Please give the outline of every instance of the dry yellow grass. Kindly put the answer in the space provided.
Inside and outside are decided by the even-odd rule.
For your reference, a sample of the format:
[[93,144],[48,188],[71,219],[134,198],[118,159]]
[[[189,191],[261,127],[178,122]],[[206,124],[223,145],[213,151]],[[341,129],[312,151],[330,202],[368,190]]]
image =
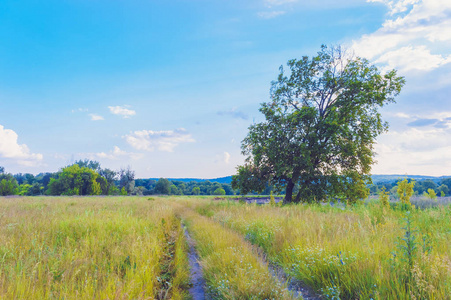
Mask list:
[[200,257],[205,279],[207,283],[209,293],[215,299],[292,299],[285,287],[275,278],[270,273],[267,266],[253,251],[252,247],[238,234],[190,210],[184,209],[181,213],[182,217],[185,221],[192,236],[197,242],[197,248]]
[[[384,210],[377,205],[363,206],[346,209],[333,208],[326,206],[298,206],[280,207],[245,205],[240,205],[232,203],[218,202],[198,208],[201,213],[209,215],[218,222],[243,234],[249,241],[262,247],[273,262],[283,267],[286,272],[303,281],[327,298],[338,297],[342,299],[410,299],[449,299],[451,294],[451,208],[445,208],[411,212],[414,227],[419,230],[414,232],[416,247],[412,278],[407,278],[405,252],[400,248],[405,242],[401,240],[405,233],[404,212],[393,210]],[[425,241],[430,243],[432,250],[425,249]]]
[[266,252],[268,258],[296,278],[303,281],[327,298],[356,299],[451,299],[451,207],[411,211],[415,249],[410,268],[406,251],[402,249],[406,232],[405,212],[373,204],[342,209],[325,206],[295,206],[281,207],[248,205],[222,201],[212,201],[208,198],[178,197],[155,197],[154,201],[146,197],[21,197],[15,198],[0,198],[0,299],[186,299],[188,295],[189,270],[186,244],[180,222],[182,217],[196,241],[208,288],[214,299],[282,299],[291,297],[280,283],[270,273],[267,266],[256,253],[250,243],[258,245]]
[[[171,206],[161,201],[149,201],[145,198],[63,197],[43,198],[1,198],[0,206],[0,297],[7,299],[152,299],[167,292],[162,277],[162,263],[167,246],[167,236],[175,229],[176,235],[181,233]],[[173,289],[177,295],[183,293],[177,290],[179,285],[186,284],[186,276],[179,275]]]

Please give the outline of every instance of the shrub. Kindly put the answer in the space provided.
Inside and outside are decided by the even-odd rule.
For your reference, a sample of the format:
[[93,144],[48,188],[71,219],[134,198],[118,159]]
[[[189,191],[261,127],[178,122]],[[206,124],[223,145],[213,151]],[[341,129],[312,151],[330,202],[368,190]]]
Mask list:
[[390,208],[389,197],[389,192],[385,190],[387,189],[384,187],[382,187],[379,195],[379,199],[380,203],[383,208]]
[[120,189],[120,195],[126,196],[127,195],[127,191],[126,191],[125,187],[122,187],[121,191]]
[[424,193],[425,196],[430,199],[436,199],[437,197],[437,195],[434,189],[429,188],[427,192]]
[[410,199],[414,193],[413,189],[415,184],[415,181],[408,182],[407,178],[402,181],[397,182],[397,193],[403,206],[407,205],[411,206]]
[[270,202],[269,202],[271,206],[275,206],[276,204],[274,196],[271,190],[270,195]]

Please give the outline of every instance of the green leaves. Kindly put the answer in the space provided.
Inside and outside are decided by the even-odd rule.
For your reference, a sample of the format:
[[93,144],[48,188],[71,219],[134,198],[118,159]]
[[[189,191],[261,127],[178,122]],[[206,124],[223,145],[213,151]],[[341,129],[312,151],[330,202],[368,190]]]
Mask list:
[[294,59],[287,62],[288,71],[281,67],[277,80],[272,82],[270,103],[262,103],[260,110],[265,116],[265,121],[249,127],[249,133],[242,143],[243,154],[248,156],[247,165],[239,168],[239,173],[235,179],[235,185],[247,190],[251,186],[257,190],[261,187],[259,180],[286,187],[286,202],[290,202],[293,189],[297,189],[296,201],[320,201],[325,199],[327,195],[345,197],[352,202],[365,195],[365,184],[373,162],[373,147],[376,136],[387,130],[387,123],[383,122],[377,109],[393,101],[405,82],[402,77],[397,77],[395,70],[383,75],[368,60],[350,56],[341,47],[329,48],[323,45],[317,56],[310,58],[305,56],[298,60]]
[[50,195],[100,195],[102,191],[100,184],[97,180],[100,176],[96,171],[90,168],[86,167],[81,167],[77,164],[75,164],[70,166],[63,168],[61,172],[58,174],[58,178],[51,178],[48,187],[48,191]]

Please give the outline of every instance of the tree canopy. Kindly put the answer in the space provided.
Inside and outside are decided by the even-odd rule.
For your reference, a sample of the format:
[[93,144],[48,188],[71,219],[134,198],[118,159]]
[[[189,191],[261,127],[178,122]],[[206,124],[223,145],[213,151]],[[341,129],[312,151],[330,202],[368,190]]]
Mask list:
[[[279,77],[272,84],[269,102],[261,104],[260,110],[265,117],[265,121],[250,126],[248,134],[242,143],[242,153],[247,156],[246,163],[238,168],[238,175],[234,176],[233,186],[241,191],[262,191],[267,184],[273,184],[280,188],[285,188],[285,202],[298,201],[318,202],[332,196],[345,198],[352,202],[367,195],[366,185],[371,182],[370,171],[373,163],[375,138],[389,127],[382,119],[378,109],[395,100],[405,82],[403,77],[398,77],[395,70],[383,74],[367,60],[349,55],[340,47],[329,48],[323,45],[317,56],[290,60],[287,64],[287,72],[281,65]],[[298,191],[294,198],[293,191]]]
[[49,185],[49,194],[54,195],[100,195],[102,192],[101,185],[101,181],[106,180],[102,177],[100,177],[98,173],[94,170],[87,167],[81,167],[77,164],[73,164],[75,165],[68,166],[62,169],[61,173],[59,174],[58,178],[51,178]]
[[2,166],[0,169],[0,196],[15,195],[18,190],[18,184],[16,180],[13,175],[8,173],[4,173],[4,169]]
[[132,192],[134,190],[135,186],[135,179],[134,181],[135,176],[135,173],[128,165],[127,169],[120,169],[119,174],[120,189],[125,188],[126,193],[128,194]]

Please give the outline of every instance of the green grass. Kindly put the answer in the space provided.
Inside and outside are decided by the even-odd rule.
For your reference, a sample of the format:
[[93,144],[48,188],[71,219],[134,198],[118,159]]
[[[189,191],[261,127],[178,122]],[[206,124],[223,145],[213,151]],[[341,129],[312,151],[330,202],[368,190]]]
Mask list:
[[182,213],[182,218],[186,221],[188,229],[197,243],[196,248],[200,256],[200,260],[210,296],[214,299],[291,299],[291,297],[281,283],[271,275],[266,264],[257,256],[250,245],[238,234],[190,210],[185,209]]
[[294,205],[281,208],[231,203],[212,203],[196,209],[200,212],[209,216],[226,227],[231,228],[245,236],[247,240],[261,247],[267,254],[269,259],[280,266],[288,273],[312,287],[319,293],[330,299],[371,299],[449,299],[451,294],[451,207],[443,207],[427,210],[412,210],[411,215],[412,223],[415,230],[412,234],[416,239],[412,267],[408,266],[404,248],[405,223],[403,219],[405,211],[383,210],[378,204],[362,205],[344,209],[327,206],[309,205]]
[[[16,198],[0,198],[0,299],[189,299],[189,275],[188,250],[181,224],[182,218],[196,243],[208,290],[214,299],[291,299],[285,287],[273,276],[252,243],[262,249],[268,260],[284,269],[289,275],[305,283],[327,299],[451,299],[451,206],[440,206],[423,210],[413,209],[408,215],[397,207],[382,208],[376,200],[363,205],[336,207],[319,205],[261,206],[230,201],[220,201],[207,197],[89,197],[20,197]],[[411,228],[407,229],[407,215]]]
[[[55,198],[2,198],[0,204],[0,297],[7,299],[150,299],[163,296],[184,298],[183,287],[188,283],[183,270],[188,265],[182,260],[180,236],[181,232],[179,221],[175,216],[171,206],[160,201],[147,201],[146,198],[59,197]],[[165,256],[170,242],[175,243],[172,247],[178,261],[164,266]],[[163,279],[170,280],[169,286]]]

